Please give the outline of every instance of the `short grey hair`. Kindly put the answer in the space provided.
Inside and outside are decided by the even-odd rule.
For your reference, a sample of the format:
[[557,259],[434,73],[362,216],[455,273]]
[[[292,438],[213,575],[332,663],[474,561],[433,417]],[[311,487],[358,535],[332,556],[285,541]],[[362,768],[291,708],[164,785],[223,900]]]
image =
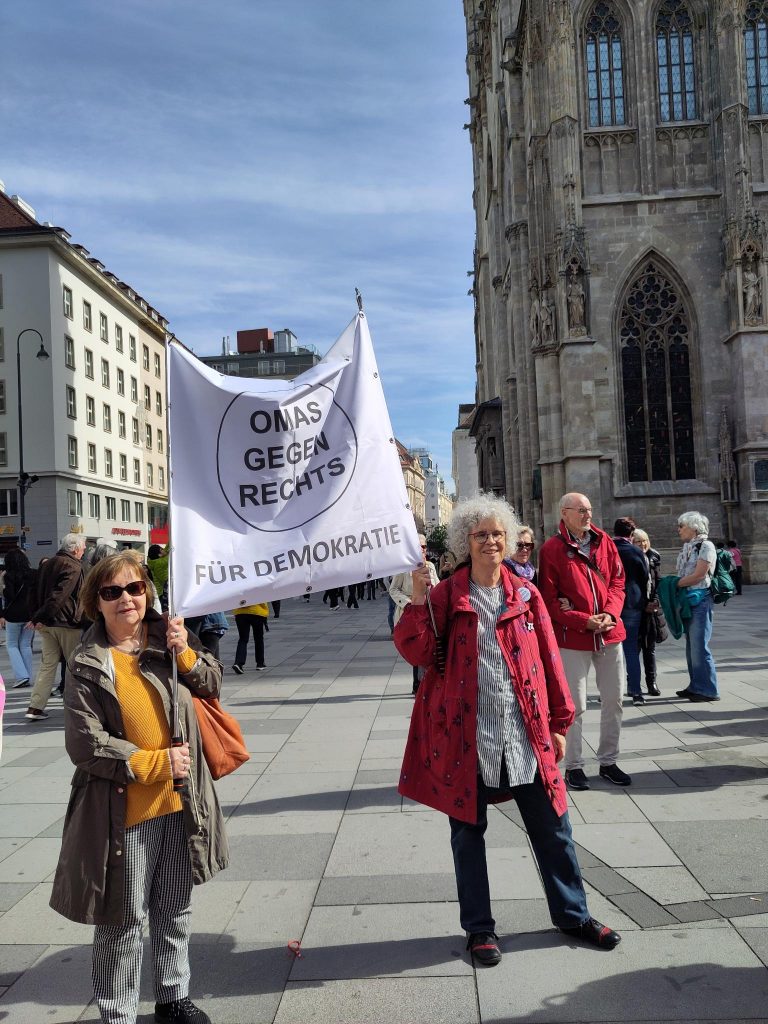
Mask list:
[[518,526],[517,535],[518,539],[524,533],[530,534],[532,538],[535,538],[535,533],[532,527],[526,524],[521,524]]
[[698,536],[707,536],[709,533],[709,521],[707,517],[701,513],[696,511],[690,511],[684,513],[679,516],[677,521],[679,526],[685,526],[694,530]]
[[631,540],[637,539],[643,542],[650,544],[650,539],[648,533],[642,529],[638,527],[636,527],[633,532]]
[[86,544],[86,539],[83,534],[75,533],[70,533],[61,538],[60,549],[69,552],[73,552],[81,548],[85,548]]
[[509,547],[510,541],[517,538],[521,524],[512,507],[500,497],[490,493],[482,493],[474,497],[459,501],[455,508],[447,530],[446,540],[448,548],[454,555],[458,563],[469,561],[469,533],[482,519],[496,519],[506,532],[505,554]]

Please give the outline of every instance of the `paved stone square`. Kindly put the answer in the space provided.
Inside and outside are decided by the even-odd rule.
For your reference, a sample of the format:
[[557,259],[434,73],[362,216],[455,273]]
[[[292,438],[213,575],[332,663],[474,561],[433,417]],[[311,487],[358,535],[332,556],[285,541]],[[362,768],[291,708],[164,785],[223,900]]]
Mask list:
[[[622,931],[623,941],[613,953],[580,948],[552,929],[536,867],[513,802],[491,809],[487,856],[504,961],[494,970],[473,970],[460,931],[446,817],[400,798],[395,789],[412,704],[410,668],[395,653],[386,623],[386,600],[362,601],[359,609],[330,611],[319,599],[285,601],[266,638],[267,672],[233,675],[234,629],[223,642],[225,704],[241,721],[253,760],[217,786],[229,825],[232,867],[194,892],[192,995],[218,1024],[466,1024],[678,1021],[738,1024],[768,1020],[768,587],[750,587],[715,614],[714,650],[723,698],[719,703],[690,705],[674,698],[686,682],[683,642],[670,640],[658,649],[661,695],[641,708],[625,707],[621,765],[634,779],[626,791],[593,777],[589,792],[570,794],[571,817],[593,915]],[[47,908],[72,768],[63,750],[61,702],[52,702],[48,721],[29,725],[23,717],[29,690],[9,691],[0,779],[0,1023],[11,1024],[99,1022],[90,987],[90,928],[69,923]],[[139,1022],[152,1021],[151,981],[145,971]],[[599,708],[592,693],[585,728],[586,740],[596,742]],[[6,651],[0,647],[0,670],[10,683]],[[296,939],[302,943],[299,959],[288,947]]]

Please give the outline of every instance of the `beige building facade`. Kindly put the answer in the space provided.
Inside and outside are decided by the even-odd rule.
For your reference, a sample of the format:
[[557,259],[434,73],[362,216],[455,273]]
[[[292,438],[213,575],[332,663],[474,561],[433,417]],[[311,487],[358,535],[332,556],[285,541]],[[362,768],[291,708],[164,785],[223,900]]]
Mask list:
[[712,536],[736,537],[744,554],[746,578],[768,581],[768,232],[768,57],[768,3],[727,0],[466,0],[469,131],[472,146],[477,234],[474,274],[477,391],[474,424],[480,486],[503,493],[542,536],[554,530],[559,496],[570,489],[587,493],[603,526],[631,513],[662,550],[676,547],[675,518],[693,508],[709,516]]

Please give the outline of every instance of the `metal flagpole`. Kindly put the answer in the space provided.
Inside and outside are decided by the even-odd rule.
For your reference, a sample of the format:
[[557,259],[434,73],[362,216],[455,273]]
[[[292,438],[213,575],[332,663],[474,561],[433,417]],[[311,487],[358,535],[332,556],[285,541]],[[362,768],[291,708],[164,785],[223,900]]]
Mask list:
[[[174,556],[173,537],[171,513],[172,505],[173,477],[171,466],[172,441],[170,427],[169,376],[169,357],[171,341],[177,340],[173,332],[166,339],[166,372],[165,376],[166,394],[166,411],[168,418],[167,440],[166,448],[168,464],[168,575],[167,583],[168,591],[168,619],[175,618],[174,574],[173,570]],[[183,745],[184,739],[181,731],[178,695],[178,672],[177,659],[174,652],[172,656],[171,724],[171,747],[179,747]],[[185,788],[184,779],[173,777],[173,788],[176,792]]]

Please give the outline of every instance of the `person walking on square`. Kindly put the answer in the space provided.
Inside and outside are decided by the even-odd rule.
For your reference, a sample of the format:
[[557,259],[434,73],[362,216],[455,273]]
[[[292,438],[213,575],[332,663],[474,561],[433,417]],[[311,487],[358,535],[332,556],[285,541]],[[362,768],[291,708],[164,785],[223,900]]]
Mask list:
[[691,511],[678,517],[678,532],[683,545],[676,564],[678,578],[676,587],[686,590],[692,617],[683,620],[686,640],[686,658],[690,683],[686,688],[677,692],[677,696],[693,702],[707,702],[720,700],[715,663],[709,645],[712,633],[713,619],[713,600],[709,590],[717,559],[715,545],[708,539],[709,527],[708,518],[699,512]]
[[621,616],[627,635],[622,643],[626,670],[627,691],[635,706],[643,705],[645,701],[642,694],[641,673],[640,632],[644,612],[648,599],[649,565],[641,550],[630,541],[636,526],[635,521],[628,517],[622,517],[615,521],[613,540],[621,560],[625,575],[625,598]]
[[514,799],[522,816],[540,872],[553,924],[568,936],[606,950],[615,948],[621,936],[590,916],[571,833],[564,783],[557,766],[565,750],[565,734],[575,714],[546,606],[534,585],[517,577],[503,562],[508,539],[516,540],[519,524],[510,505],[494,495],[483,494],[458,504],[448,527],[448,541],[459,563],[453,575],[432,588],[432,575],[427,564],[412,572],[412,594],[395,628],[395,645],[406,661],[427,669],[414,706],[398,790],[404,796],[448,814],[462,927],[468,935],[467,947],[477,965],[492,967],[502,960],[491,905],[485,843],[488,803]]
[[[133,1024],[137,1020],[145,922],[149,924],[155,1001],[154,1020],[160,1024],[211,1024],[209,1016],[189,999],[190,968],[189,955],[192,886],[205,882],[227,866],[229,854],[223,819],[202,746],[191,694],[215,698],[221,690],[221,667],[185,629],[181,617],[167,620],[148,606],[149,577],[136,552],[126,549],[99,562],[89,574],[82,591],[83,609],[93,622],[69,660],[64,702],[65,746],[75,768],[50,901],[51,908],[71,921],[94,925],[92,973],[94,992],[103,1024]],[[177,664],[181,746],[171,746],[171,658]],[[185,781],[182,790],[174,789],[174,778]]]
[[233,670],[238,675],[243,674],[247,658],[249,637],[253,634],[255,653],[256,671],[265,671],[264,629],[269,612],[267,603],[259,603],[253,605],[240,608],[234,610],[235,622],[238,632],[238,639]]
[[0,625],[5,626],[7,638],[7,650],[15,678],[13,689],[30,686],[33,665],[31,644],[34,633],[29,621],[37,606],[37,576],[24,552],[16,547],[5,554],[5,572]]
[[743,568],[742,555],[735,539],[729,539],[726,545],[732,557],[735,567],[733,574],[733,579],[736,590],[736,595],[741,597],[742,591]]
[[568,786],[575,790],[587,790],[590,784],[584,771],[583,738],[583,717],[586,710],[588,675],[593,668],[601,702],[600,735],[597,753],[601,777],[617,785],[628,786],[632,780],[617,764],[621,731],[624,666],[621,643],[627,635],[621,617],[624,601],[624,570],[615,545],[608,535],[592,523],[592,508],[589,500],[584,494],[568,493],[561,498],[559,532],[544,543],[539,555],[539,586],[554,626],[554,631],[576,711],[575,721],[568,734],[565,758],[565,776]]
[[647,600],[641,622],[639,641],[642,657],[646,688],[649,696],[660,696],[661,692],[657,683],[657,673],[655,651],[656,645],[669,638],[666,623],[657,595],[657,590],[660,577],[661,556],[659,552],[652,548],[649,536],[643,529],[635,528],[631,540],[643,553],[648,562],[649,570],[649,578],[647,592]]
[[38,593],[39,605],[30,620],[40,633],[42,641],[41,663],[25,717],[30,721],[39,721],[49,717],[45,709],[54,687],[56,672],[61,658],[68,662],[80,638],[82,626],[78,605],[84,575],[82,561],[85,550],[85,540],[81,534],[68,534],[62,540],[60,549],[38,572]]

